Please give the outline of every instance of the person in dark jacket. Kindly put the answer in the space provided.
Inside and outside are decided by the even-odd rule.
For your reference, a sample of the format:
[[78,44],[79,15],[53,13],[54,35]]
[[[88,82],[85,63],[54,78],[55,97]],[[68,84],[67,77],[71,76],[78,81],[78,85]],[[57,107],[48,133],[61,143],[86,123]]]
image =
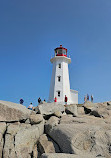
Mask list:
[[87,93],[87,101],[89,101],[89,95]]
[[38,104],[42,103],[41,102],[40,96],[38,99]]
[[24,101],[22,98],[21,98],[19,102],[21,102],[19,103],[23,105]]
[[91,102],[93,102],[93,95],[91,95]]

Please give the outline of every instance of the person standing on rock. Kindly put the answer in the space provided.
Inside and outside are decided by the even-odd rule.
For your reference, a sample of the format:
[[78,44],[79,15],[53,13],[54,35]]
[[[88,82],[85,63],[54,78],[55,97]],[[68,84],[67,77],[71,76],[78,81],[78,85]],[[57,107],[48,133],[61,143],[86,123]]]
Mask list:
[[30,105],[29,104],[28,109],[33,110],[33,106],[31,102]]
[[55,102],[57,102],[57,98],[55,96],[54,101]]
[[66,95],[65,96],[65,102],[66,106],[67,104],[68,99]]
[[42,103],[41,102],[40,96],[38,99],[38,104]]
[[21,98],[19,102],[21,102],[19,103],[23,105],[24,101],[22,98]]
[[91,102],[93,102],[93,95],[91,95]]
[[89,101],[89,95],[87,93],[87,101]]
[[88,101],[87,100],[86,96],[84,96],[84,102]]

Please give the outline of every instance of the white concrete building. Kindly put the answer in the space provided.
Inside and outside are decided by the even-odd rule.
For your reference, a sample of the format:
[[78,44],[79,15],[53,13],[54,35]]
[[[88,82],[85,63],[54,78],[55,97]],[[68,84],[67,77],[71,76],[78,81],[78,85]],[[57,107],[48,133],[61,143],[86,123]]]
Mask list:
[[65,104],[64,103],[65,95],[68,97],[68,104],[78,104],[78,92],[74,90],[71,90],[70,87],[69,75],[68,64],[72,63],[71,62],[71,58],[68,58],[67,55],[67,49],[62,47],[62,45],[59,46],[61,47],[56,48],[55,51],[55,56],[50,60],[53,65],[52,75],[50,87],[49,98],[49,102],[53,102],[55,97],[57,98],[57,102]]

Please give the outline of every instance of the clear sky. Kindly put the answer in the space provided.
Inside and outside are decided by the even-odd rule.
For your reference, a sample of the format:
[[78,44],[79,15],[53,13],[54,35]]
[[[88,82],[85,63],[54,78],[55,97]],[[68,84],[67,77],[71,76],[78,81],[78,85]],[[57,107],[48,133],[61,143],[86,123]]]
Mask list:
[[19,102],[19,99],[23,97],[25,106],[28,106],[31,101],[36,107],[37,103],[37,100],[39,96],[43,99],[48,99],[50,84],[52,69],[52,64],[50,63],[50,59],[54,54],[54,49],[61,44],[68,49],[68,55],[71,55],[72,62],[69,66],[71,88],[79,91],[79,103],[83,102],[84,95],[88,93],[89,95],[94,94],[94,102],[101,102],[111,100],[111,0],[1,0],[0,3],[0,100],[3,100],[15,102]]

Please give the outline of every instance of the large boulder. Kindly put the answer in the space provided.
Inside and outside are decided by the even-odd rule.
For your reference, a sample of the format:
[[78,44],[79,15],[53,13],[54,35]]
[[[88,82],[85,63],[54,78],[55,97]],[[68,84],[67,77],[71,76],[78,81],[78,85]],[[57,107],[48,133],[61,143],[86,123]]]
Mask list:
[[32,125],[31,127],[31,124],[19,123],[21,122],[9,123],[7,125],[7,129],[5,135],[5,140],[3,152],[3,157],[5,158],[9,157],[10,158],[31,158],[32,154],[33,156],[33,158],[37,158],[37,142],[39,138],[44,132],[44,120],[38,124]]
[[31,114],[29,120],[32,125],[34,124],[38,124],[43,121],[43,116],[40,114]]
[[82,107],[78,106],[77,109],[78,115],[84,115],[85,114],[84,107],[80,106]]
[[43,115],[51,115],[55,113],[57,111],[64,112],[65,110],[65,109],[64,105],[58,103],[52,102],[54,103],[46,103],[46,102],[43,104],[38,105],[37,109],[38,107],[38,113],[42,114]]
[[15,145],[15,138],[14,140],[15,136],[19,130],[20,128],[20,122],[15,122],[17,123],[11,123],[7,124],[7,129],[5,135],[5,143],[3,151],[3,157],[5,158],[10,157],[11,158],[15,158],[16,156],[15,152],[15,148],[14,143]]
[[71,114],[76,117],[77,115],[78,117],[77,107],[76,103],[75,105],[67,105],[67,108],[66,106],[65,110],[67,114]]
[[43,136],[40,136],[38,143],[38,147],[39,155],[42,155],[44,153],[60,153],[60,151],[58,145],[50,138],[45,134],[41,135]]
[[45,132],[48,133],[48,131],[49,131],[54,127],[58,125],[60,119],[57,117],[54,116],[50,117],[50,118],[45,124]]
[[3,158],[7,158],[7,157],[11,158],[15,158],[16,157],[14,143],[14,136],[9,134],[6,134],[5,139],[5,145],[3,151]]
[[85,101],[87,102],[84,102],[83,106],[84,108],[85,114],[89,114],[95,106],[95,104],[89,101]]
[[16,122],[14,123],[7,123],[7,129],[6,134],[8,134],[14,136],[15,136],[21,127],[22,125],[21,126],[20,122]]
[[95,105],[93,109],[91,110],[90,115],[94,115],[96,117],[103,117],[104,118],[109,117],[109,112],[106,105],[102,103],[95,103],[97,104],[93,104]]
[[[58,125],[49,130],[47,134],[58,144],[60,148],[63,153],[70,153],[80,155],[81,158],[84,153],[96,156],[101,155],[107,157],[111,157],[110,151],[111,137],[111,126],[105,123],[103,119],[92,116],[84,116],[78,117],[64,116]],[[106,132],[107,130],[108,132],[108,133]]]
[[23,105],[10,102],[6,101],[0,101],[0,121],[4,121],[8,122],[15,121],[19,121],[27,119],[29,116],[31,111],[29,110],[24,106]]
[[62,114],[63,113],[59,111],[55,111],[54,113],[54,117],[55,116],[59,118],[60,118],[66,113]]
[[98,103],[93,103],[89,101],[86,101],[83,105],[85,113],[87,114],[94,115],[96,117],[101,117],[105,118],[109,116],[109,111],[107,110],[111,110],[109,107],[110,107],[109,104],[110,106],[110,102]]
[[40,154],[47,153],[55,153],[55,149],[53,143],[47,139],[49,138],[44,134],[41,136],[40,136],[38,144],[38,146]]
[[79,124],[81,125],[84,124],[82,125],[87,124],[95,125],[95,123],[99,125],[105,125],[105,120],[101,119],[102,118],[97,118],[93,116],[84,115],[76,117],[74,117],[71,115],[65,115],[67,116],[63,116],[61,119],[59,124],[67,124],[65,125],[70,124]]
[[27,129],[29,127],[31,127],[31,125],[27,125],[29,126],[26,125],[24,127],[22,123],[21,125],[20,122],[16,122],[14,123],[8,123],[7,125],[7,129],[5,135],[5,139],[3,153],[3,157],[5,158],[10,157],[11,158],[15,158],[16,157],[15,144],[15,136],[20,129],[26,128],[26,126],[27,126]]
[[40,124],[34,125],[28,128],[21,128],[17,133],[15,137],[15,149],[17,158],[23,157],[24,158],[29,158],[27,157],[31,158],[32,154],[33,156],[33,152],[35,153],[37,153],[33,151],[35,151],[35,145],[36,145],[39,138],[43,133],[44,131],[44,124],[42,123]]

